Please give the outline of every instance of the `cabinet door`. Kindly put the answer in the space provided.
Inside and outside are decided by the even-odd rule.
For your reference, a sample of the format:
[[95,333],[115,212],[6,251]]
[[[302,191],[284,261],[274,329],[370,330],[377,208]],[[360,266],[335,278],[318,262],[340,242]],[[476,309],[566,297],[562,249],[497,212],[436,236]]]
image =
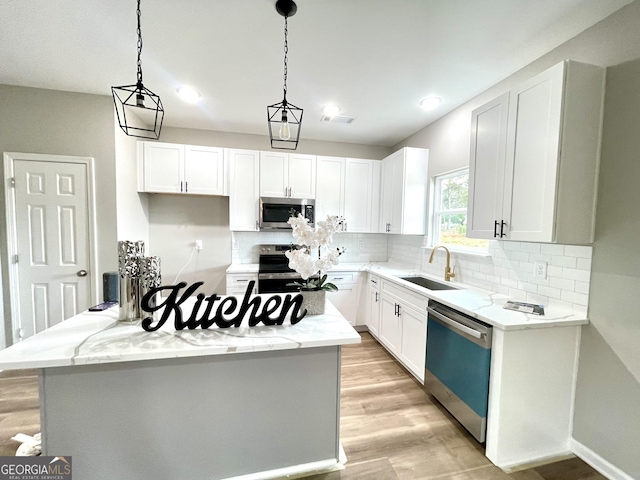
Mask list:
[[185,184],[184,192],[191,194],[214,195],[224,195],[224,150],[221,148],[190,146],[186,146],[185,149],[184,178]]
[[391,216],[389,233],[399,234],[403,232],[403,222],[404,180],[404,152],[400,151],[394,158],[393,164],[391,204]]
[[499,235],[500,229],[495,230],[495,221],[499,224],[503,219],[502,209],[503,199],[504,175],[507,138],[507,124],[509,101],[508,92],[472,112],[468,202],[467,237],[491,239]]
[[555,203],[562,107],[562,100],[565,66],[563,62],[543,72],[511,91],[508,126],[510,140],[507,146],[507,157],[505,174],[504,203],[504,216],[508,223],[508,239],[513,240],[543,242],[553,242],[553,230],[555,211]]
[[348,321],[352,326],[356,326],[357,308],[358,303],[357,300],[357,296],[358,292],[357,285],[351,284],[347,285],[340,285],[338,291],[334,292],[327,292],[327,297],[340,312]]
[[229,223],[231,231],[257,231],[259,227],[259,176],[260,155],[258,151],[229,149],[229,156],[230,175],[229,182]]
[[184,147],[181,145],[160,143],[156,142],[144,142],[143,152],[144,158],[144,191],[148,192],[165,193],[180,193],[184,187],[183,180],[184,152]]
[[316,156],[311,155],[293,154],[289,154],[288,177],[289,196],[293,198],[298,198],[315,199],[316,195]]
[[396,315],[396,308],[397,302],[392,298],[384,294],[380,296],[381,301],[379,339],[391,352],[397,355],[400,355],[400,351],[402,336],[402,325],[400,317]]
[[378,338],[379,334],[380,322],[380,295],[377,289],[369,287],[368,292],[368,306],[367,313],[366,324],[370,332],[374,337]]
[[316,211],[315,215],[316,221],[326,220],[327,215],[333,215],[344,216],[345,173],[344,175],[345,162],[345,158],[317,156],[316,202]]
[[384,159],[382,166],[382,190],[380,231],[388,233],[391,222],[392,224],[394,188],[395,160],[401,152],[396,152],[396,153]]
[[279,152],[260,152],[260,196],[267,197],[288,197],[288,178],[289,174],[288,169],[288,154]]
[[372,161],[372,197],[371,204],[372,208],[371,215],[371,224],[369,232],[373,233],[377,233],[381,231],[380,219],[381,213],[381,191],[382,187],[381,182],[381,177],[382,161]]
[[372,232],[372,208],[373,180],[373,160],[367,160],[355,159],[347,158],[345,164],[345,194],[344,207],[345,231],[356,233],[365,233]]
[[405,365],[420,381],[424,381],[424,376],[426,352],[427,318],[426,312],[418,311],[401,303],[402,336],[401,359]]

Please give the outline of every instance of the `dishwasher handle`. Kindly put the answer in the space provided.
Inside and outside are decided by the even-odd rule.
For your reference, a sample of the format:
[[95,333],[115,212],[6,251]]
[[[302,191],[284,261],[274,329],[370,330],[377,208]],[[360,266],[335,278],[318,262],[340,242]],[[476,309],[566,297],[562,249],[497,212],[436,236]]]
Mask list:
[[428,313],[433,316],[438,320],[444,323],[473,337],[478,339],[482,339],[486,337],[486,333],[482,332],[476,330],[447,317],[439,312],[427,306]]

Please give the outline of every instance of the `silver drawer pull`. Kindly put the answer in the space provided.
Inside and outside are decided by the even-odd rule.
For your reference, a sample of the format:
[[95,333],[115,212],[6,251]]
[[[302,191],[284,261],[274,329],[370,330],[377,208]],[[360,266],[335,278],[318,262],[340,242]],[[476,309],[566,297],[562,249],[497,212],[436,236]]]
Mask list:
[[238,282],[246,282],[249,280],[247,279],[238,279],[234,281]]
[[427,310],[429,314],[434,316],[435,318],[448,325],[469,335],[475,338],[480,339],[484,338],[485,334],[453,320],[438,312],[433,309],[428,307]]
[[345,278],[341,277],[335,277],[331,280],[342,280]]

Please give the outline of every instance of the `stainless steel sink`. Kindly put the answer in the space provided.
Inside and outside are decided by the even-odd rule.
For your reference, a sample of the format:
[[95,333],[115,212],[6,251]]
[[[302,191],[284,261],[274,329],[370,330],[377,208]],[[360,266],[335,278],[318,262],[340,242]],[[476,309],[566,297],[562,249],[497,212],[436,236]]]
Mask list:
[[401,279],[415,284],[421,286],[430,290],[447,290],[456,289],[456,287],[443,283],[442,283],[418,276],[411,276],[407,277],[398,277]]

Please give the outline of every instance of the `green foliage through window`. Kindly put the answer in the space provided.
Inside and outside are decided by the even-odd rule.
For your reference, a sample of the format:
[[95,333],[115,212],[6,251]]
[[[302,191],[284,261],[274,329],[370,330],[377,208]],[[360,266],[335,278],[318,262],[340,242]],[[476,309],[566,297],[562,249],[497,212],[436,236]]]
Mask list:
[[488,240],[466,238],[469,173],[467,169],[435,177],[433,238],[434,245],[439,244],[467,249],[488,250]]

